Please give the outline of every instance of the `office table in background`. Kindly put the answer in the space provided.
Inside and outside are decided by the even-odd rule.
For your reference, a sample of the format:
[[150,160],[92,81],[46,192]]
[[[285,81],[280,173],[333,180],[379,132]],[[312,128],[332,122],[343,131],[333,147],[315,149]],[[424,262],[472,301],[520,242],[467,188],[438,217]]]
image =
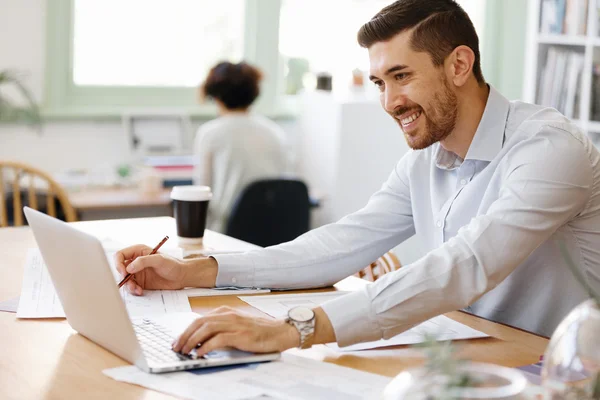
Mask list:
[[135,188],[99,188],[68,193],[69,199],[76,210],[80,221],[108,219],[171,216],[172,214],[170,194],[170,189],[162,189],[156,192],[147,193]]
[[[73,331],[65,320],[17,320],[15,314],[0,312],[1,351],[0,364],[0,399],[70,398],[153,399],[167,399],[172,397],[132,385],[114,381],[101,373],[103,369],[126,365],[126,362]],[[548,339],[460,312],[445,314],[455,320],[488,334],[493,337],[458,342],[460,356],[476,361],[489,362],[511,367],[535,363],[544,352]],[[318,345],[308,350],[290,350],[295,354],[387,376],[394,376],[404,369],[419,365],[422,361],[413,349],[405,346],[347,353],[341,353],[322,345]],[[79,222],[75,226],[102,239],[108,238],[125,244],[146,243],[151,245],[163,235],[175,235],[175,224],[171,217]],[[27,249],[36,245],[29,227],[0,228],[0,301],[16,297],[20,294],[23,267]],[[265,315],[234,296],[190,298],[193,311],[204,314],[218,306],[227,305],[257,315]],[[204,244],[215,249],[250,249],[256,246],[207,230]],[[352,291],[364,283],[352,277],[337,284],[335,289]],[[164,245],[166,249],[175,248],[176,240]]]

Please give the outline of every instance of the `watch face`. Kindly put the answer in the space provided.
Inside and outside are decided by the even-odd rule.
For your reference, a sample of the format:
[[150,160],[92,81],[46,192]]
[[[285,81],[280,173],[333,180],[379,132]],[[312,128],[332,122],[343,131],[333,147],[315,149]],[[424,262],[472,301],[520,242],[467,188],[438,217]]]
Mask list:
[[309,308],[305,307],[296,307],[289,310],[288,315],[292,320],[299,322],[305,322],[309,321],[313,319],[315,315],[313,310]]

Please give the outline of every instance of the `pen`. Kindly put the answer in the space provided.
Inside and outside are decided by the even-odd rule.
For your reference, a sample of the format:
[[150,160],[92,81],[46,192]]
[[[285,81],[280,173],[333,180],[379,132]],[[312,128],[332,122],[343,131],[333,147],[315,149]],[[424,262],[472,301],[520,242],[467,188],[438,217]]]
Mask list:
[[[149,255],[152,255],[156,253],[160,248],[169,238],[169,236],[165,236],[151,252]],[[126,275],[121,281],[118,285],[118,288],[120,288],[134,275],[132,274],[127,273]]]

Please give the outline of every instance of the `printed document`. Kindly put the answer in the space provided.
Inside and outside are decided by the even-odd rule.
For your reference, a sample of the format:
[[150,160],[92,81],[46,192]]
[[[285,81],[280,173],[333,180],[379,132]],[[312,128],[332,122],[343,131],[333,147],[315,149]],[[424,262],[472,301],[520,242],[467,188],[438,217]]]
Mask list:
[[[64,318],[65,315],[40,252],[36,249],[29,249],[27,256],[21,294],[16,318]],[[130,316],[135,317],[156,314],[163,314],[177,312],[190,312],[191,308],[187,296],[183,291],[169,290],[145,290],[143,296],[130,295],[123,287],[120,291]],[[115,285],[120,279],[117,272],[111,266],[111,270],[115,276]],[[112,254],[107,253],[108,259],[112,262]]]
[[19,302],[19,297],[3,301],[0,301],[0,311],[16,313],[17,311],[18,306]]
[[148,374],[133,366],[120,367],[104,370],[104,374],[118,381],[135,384],[186,399],[211,399],[232,400],[256,398],[265,399],[320,399],[343,400],[380,399],[382,391],[391,380],[390,378],[311,359],[283,353],[281,360],[264,363],[249,364],[238,366],[220,367],[162,374]]
[[184,293],[189,297],[207,297],[211,296],[244,295],[257,294],[268,293],[271,291],[267,289],[239,288],[235,287],[221,287],[217,288],[187,288],[183,289]]
[[[333,343],[326,346],[342,351],[353,351],[370,349],[389,346],[415,344],[423,342],[428,335],[433,336],[440,341],[487,337],[490,336],[453,320],[445,316],[437,316],[389,339],[360,343],[345,347],[340,347]],[[240,296],[239,298],[248,304],[276,318],[286,317],[289,309],[296,306],[316,307],[330,300],[346,294],[348,292],[335,292],[290,294],[251,296]]]

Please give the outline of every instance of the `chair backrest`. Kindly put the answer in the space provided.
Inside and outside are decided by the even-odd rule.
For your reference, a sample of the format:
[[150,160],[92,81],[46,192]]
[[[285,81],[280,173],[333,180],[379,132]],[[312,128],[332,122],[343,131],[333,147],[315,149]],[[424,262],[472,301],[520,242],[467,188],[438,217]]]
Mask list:
[[385,274],[391,272],[400,268],[401,264],[399,260],[395,254],[391,250],[385,254],[356,274],[357,277],[365,279],[373,282]]
[[[45,196],[45,212],[53,217],[57,217],[57,209],[55,201],[58,200],[66,221],[71,222],[76,221],[76,211],[72,206],[64,189],[48,174],[34,167],[19,162],[5,161],[0,161],[0,227],[7,227],[11,218],[14,226],[23,226],[23,215],[22,206],[27,205],[31,208],[38,210],[38,199],[41,191]],[[8,214],[8,199],[12,194],[12,218]]]
[[271,179],[256,181],[248,185],[236,199],[227,222],[226,231],[227,235],[264,247],[274,245],[292,240],[309,230],[309,215],[310,201],[307,187],[302,181],[290,179]]

